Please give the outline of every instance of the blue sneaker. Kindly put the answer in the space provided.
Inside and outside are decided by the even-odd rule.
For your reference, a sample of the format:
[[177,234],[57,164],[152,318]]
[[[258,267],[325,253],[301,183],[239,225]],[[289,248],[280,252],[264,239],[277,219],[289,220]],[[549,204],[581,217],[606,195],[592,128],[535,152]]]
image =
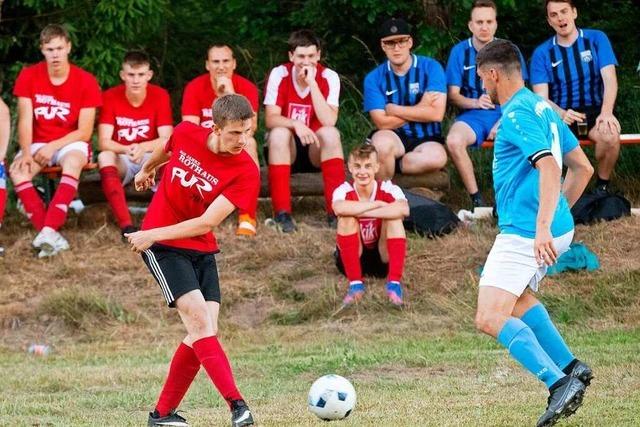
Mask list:
[[386,290],[387,296],[389,300],[394,306],[399,307],[403,306],[403,293],[401,285],[399,282],[391,281],[392,282],[387,282],[386,286]]
[[347,293],[343,300],[343,307],[350,306],[360,301],[364,295],[365,289],[365,285],[361,282],[356,282],[349,285],[349,288]]

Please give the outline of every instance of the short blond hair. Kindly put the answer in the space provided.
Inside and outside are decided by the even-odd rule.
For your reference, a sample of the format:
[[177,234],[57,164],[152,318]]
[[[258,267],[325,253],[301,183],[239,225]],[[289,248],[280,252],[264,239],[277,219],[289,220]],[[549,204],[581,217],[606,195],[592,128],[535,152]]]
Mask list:
[[43,28],[40,34],[40,44],[43,45],[58,37],[65,39],[65,41],[70,42],[70,37],[69,33],[66,28],[61,25],[55,24],[49,24]]

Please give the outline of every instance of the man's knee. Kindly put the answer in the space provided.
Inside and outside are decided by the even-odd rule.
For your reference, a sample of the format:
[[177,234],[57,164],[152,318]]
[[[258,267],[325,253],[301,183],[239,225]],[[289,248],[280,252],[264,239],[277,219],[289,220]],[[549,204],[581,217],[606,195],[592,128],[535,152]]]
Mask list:
[[617,133],[606,134],[599,132],[595,132],[593,135],[593,139],[596,145],[599,145],[601,149],[607,150],[618,149],[620,144],[620,135]]
[[455,154],[459,153],[466,150],[469,145],[462,134],[455,132],[451,132],[447,135],[446,142],[446,146],[450,153]]
[[321,143],[321,148],[334,148],[338,147],[341,148],[340,134],[337,128],[333,126],[324,126],[316,131],[316,134],[319,139]]
[[350,217],[338,216],[337,229],[337,233],[344,235],[356,233],[358,229],[358,221],[356,217]]
[[98,163],[100,168],[101,168],[109,166],[115,166],[117,161],[117,154],[111,151],[103,151],[98,154]]
[[380,159],[390,156],[394,156],[395,142],[390,133],[390,131],[382,130],[384,131],[378,131],[374,133],[371,139],[371,144],[375,147]]
[[186,307],[181,307],[181,312],[185,321],[189,334],[195,337],[198,336],[202,336],[211,335],[212,327],[209,311],[204,301],[197,303],[193,303]]
[[290,149],[291,138],[293,135],[289,129],[281,127],[277,127],[270,130],[268,135],[267,142],[269,149],[269,156],[278,155],[289,154],[291,147]]
[[475,319],[475,323],[476,329],[488,335],[496,337],[498,333],[498,325],[499,317],[493,313],[487,310],[484,310],[479,308],[476,314]]
[[406,233],[402,219],[383,219],[383,228],[385,231],[387,238],[399,238],[406,237]]

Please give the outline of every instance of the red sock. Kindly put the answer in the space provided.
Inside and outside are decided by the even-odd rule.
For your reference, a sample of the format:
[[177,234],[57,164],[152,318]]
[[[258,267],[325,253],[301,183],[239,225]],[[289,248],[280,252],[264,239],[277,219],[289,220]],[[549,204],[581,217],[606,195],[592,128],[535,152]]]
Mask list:
[[75,196],[78,186],[78,179],[66,174],[62,174],[58,187],[51,201],[47,210],[44,222],[44,226],[57,230],[62,227],[66,219],[69,205]]
[[0,178],[0,224],[1,226],[4,216],[7,197],[7,193],[6,188],[2,185],[4,184]]
[[133,225],[126,201],[125,194],[119,175],[117,168],[114,166],[107,166],[100,169],[101,181],[102,189],[115,217],[118,224],[121,229],[127,226]]
[[232,400],[242,400],[243,398],[237,388],[228,359],[216,336],[209,336],[201,339],[193,343],[193,348],[194,352],[210,378],[219,392],[230,406]]
[[387,238],[387,248],[389,256],[388,281],[395,281],[400,282],[403,274],[406,251],[406,238]]
[[362,282],[362,275],[359,252],[360,248],[360,239],[358,233],[356,233],[349,235],[342,235],[338,234],[336,239],[342,261],[347,279],[351,282],[358,281]]
[[168,374],[155,409],[157,410],[160,416],[164,416],[168,415],[170,411],[175,410],[179,405],[198,372],[200,368],[200,363],[193,349],[182,342],[177,349],[171,361]]
[[336,188],[345,182],[344,160],[340,158],[333,158],[321,162],[321,166],[324,188],[325,204],[327,213],[333,214],[332,205],[333,193]]
[[15,190],[18,197],[22,203],[25,211],[28,217],[34,226],[38,231],[42,229],[44,225],[44,221],[46,213],[45,207],[42,199],[30,181],[26,181],[15,186]]
[[290,213],[292,212],[291,206],[290,183],[291,166],[282,164],[274,165],[268,165],[268,172],[269,188],[274,212],[277,213],[283,211]]

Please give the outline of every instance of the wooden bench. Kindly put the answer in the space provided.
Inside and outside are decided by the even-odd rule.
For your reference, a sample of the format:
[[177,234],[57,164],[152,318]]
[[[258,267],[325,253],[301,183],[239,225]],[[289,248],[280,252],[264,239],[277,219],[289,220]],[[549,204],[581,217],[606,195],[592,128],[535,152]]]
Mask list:
[[[640,144],[640,134],[623,134],[620,136],[621,142],[620,140],[621,145],[629,145]],[[481,147],[484,148],[493,148],[494,142],[492,141],[484,141]],[[580,146],[588,146],[593,145],[593,141],[586,139],[588,140],[580,140]]]
[[[62,171],[61,166],[47,166],[42,169],[38,174],[43,177],[45,182],[44,181],[45,200],[47,203],[51,200],[52,196],[55,191],[55,181],[60,178]],[[83,168],[82,172],[94,170],[98,168],[98,164],[91,162],[86,164]]]

